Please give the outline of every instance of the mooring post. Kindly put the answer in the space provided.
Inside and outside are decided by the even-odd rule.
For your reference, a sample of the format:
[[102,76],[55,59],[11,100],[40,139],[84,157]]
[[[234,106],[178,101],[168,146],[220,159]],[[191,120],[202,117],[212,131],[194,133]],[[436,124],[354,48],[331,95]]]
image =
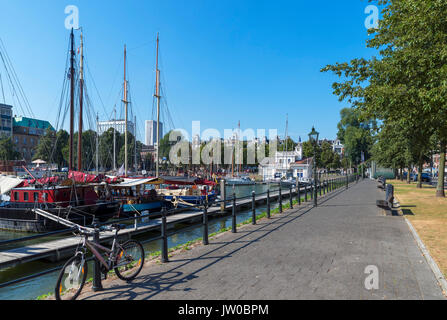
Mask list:
[[289,195],[290,195],[289,199],[290,203],[290,209],[293,209],[293,203],[292,190],[292,186],[290,186]]
[[312,201],[314,198],[315,186],[312,182],[312,185],[310,187],[310,200]]
[[302,205],[301,204],[301,200],[300,191],[300,183],[297,177],[297,190],[298,206]]
[[[101,267],[100,262],[95,256],[94,263],[94,270],[93,281],[92,290],[95,292],[102,291],[103,289],[102,283],[101,280]],[[96,228],[96,226],[98,222],[95,216],[93,223],[94,227],[95,225],[95,231],[93,237],[93,242],[97,244],[99,244],[100,239],[99,234],[99,229]]]
[[233,193],[233,198],[232,215],[232,233],[236,233],[237,232],[236,219],[236,195],[237,194]]
[[256,195],[255,191],[253,191],[252,194],[252,224],[255,225],[256,225]]
[[221,209],[221,213],[224,213],[226,210],[226,181],[227,180],[223,179],[220,182],[220,190],[221,200],[223,200],[220,204]]
[[267,218],[270,219],[270,189],[268,189],[267,192]]
[[346,189],[348,189],[349,181],[349,176],[347,173],[346,178]]
[[209,244],[208,233],[208,215],[207,211],[208,207],[208,201],[206,198],[204,203],[203,218],[203,245],[207,245]]
[[165,208],[162,208],[162,252],[161,261],[162,263],[166,263],[169,262],[168,255],[168,246],[167,227],[167,221]]
[[281,183],[279,183],[279,213],[282,213],[283,212],[282,203],[282,192]]
[[305,186],[305,201],[306,203],[308,199],[307,196],[307,190],[308,186],[306,184]]

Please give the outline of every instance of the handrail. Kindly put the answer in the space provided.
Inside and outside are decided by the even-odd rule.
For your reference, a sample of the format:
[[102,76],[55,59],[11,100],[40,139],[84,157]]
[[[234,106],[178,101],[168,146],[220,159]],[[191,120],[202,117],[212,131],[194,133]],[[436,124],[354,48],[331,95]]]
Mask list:
[[[52,273],[61,270],[63,266],[61,266],[9,281],[0,284],[0,288],[2,288]],[[21,238],[3,241],[0,242],[0,246],[9,244],[37,239],[50,236],[72,232],[73,228],[56,231],[38,235]],[[166,215],[180,211],[179,209],[173,209],[169,210],[163,210],[162,213],[163,217],[162,221],[166,224],[164,227],[160,223],[160,231],[163,235],[144,240],[143,243],[162,239],[166,240],[166,238],[182,231],[182,229],[169,233],[163,234],[163,230],[168,224],[173,222],[166,222]],[[357,181],[353,179],[354,175],[347,175],[345,181],[344,181],[339,178],[335,178],[326,180],[320,181],[319,186],[325,186],[330,180],[332,185],[331,189],[329,193],[342,188],[344,185],[348,186],[350,182]],[[95,226],[103,226],[116,223],[140,219],[151,216],[151,214],[134,217],[125,218],[99,224],[95,224]],[[253,194],[248,197],[242,197],[234,199],[226,199],[213,202],[213,204],[220,202],[225,202],[239,200],[246,198],[252,198],[255,204],[255,198]],[[297,188],[294,188],[296,194],[301,198],[302,193],[300,192],[303,190],[313,189],[314,185],[307,185],[303,188],[300,187],[298,192]],[[205,207],[204,214],[208,214],[206,208],[210,207],[208,202],[204,204],[195,205],[193,206],[198,208]],[[167,254],[167,248],[162,246],[162,256]],[[270,193],[270,189],[267,192],[256,194],[256,197]],[[94,257],[91,257],[86,260],[89,261],[94,260]],[[287,197],[287,192],[282,195]],[[289,196],[292,196],[291,192]]]

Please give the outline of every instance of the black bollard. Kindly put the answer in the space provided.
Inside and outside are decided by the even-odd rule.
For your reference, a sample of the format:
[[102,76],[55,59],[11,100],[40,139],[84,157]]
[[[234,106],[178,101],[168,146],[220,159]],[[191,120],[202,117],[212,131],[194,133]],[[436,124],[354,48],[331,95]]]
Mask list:
[[292,190],[292,186],[290,186],[290,191],[289,195],[290,193],[290,199],[289,197],[290,203],[290,209],[293,209],[293,203]]
[[[94,263],[94,270],[93,281],[92,290],[95,292],[101,291],[104,289],[103,288],[101,280],[101,267],[100,262],[95,256]],[[99,234],[99,230],[95,228],[95,230],[93,238],[93,242],[97,244],[99,244],[99,239],[100,241]],[[94,220],[94,226],[97,222],[96,217]]]
[[203,217],[203,245],[207,245],[209,244],[208,231],[208,211],[207,213],[208,205],[208,201],[206,200],[204,204]]
[[300,183],[298,179],[297,181],[297,190],[298,204],[300,207],[301,203],[300,188]]
[[237,232],[236,219],[236,195],[237,194],[233,193],[233,199],[232,216],[232,233],[236,233]]
[[267,190],[267,218],[270,219],[270,190]]
[[283,212],[282,203],[282,194],[281,183],[279,186],[279,213],[282,213]]
[[168,255],[168,246],[167,227],[167,221],[165,208],[162,208],[162,243],[161,262],[163,263],[167,263],[169,262]]
[[306,184],[305,189],[305,201],[306,203],[308,199],[307,196],[307,190],[308,186]]
[[255,191],[253,191],[252,194],[252,224],[255,225],[256,225],[256,195]]

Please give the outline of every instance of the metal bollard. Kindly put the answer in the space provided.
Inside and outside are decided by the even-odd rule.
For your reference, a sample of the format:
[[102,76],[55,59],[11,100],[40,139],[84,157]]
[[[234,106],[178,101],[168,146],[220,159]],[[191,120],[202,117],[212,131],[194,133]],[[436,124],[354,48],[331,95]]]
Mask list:
[[282,213],[283,212],[282,203],[282,192],[281,185],[280,183],[279,190],[279,213]]
[[168,255],[168,246],[167,227],[167,221],[165,208],[162,208],[162,243],[161,262],[163,263],[167,263],[169,262]]
[[307,197],[307,190],[308,186],[306,184],[305,189],[305,201],[306,203],[308,198]]
[[310,193],[310,199],[312,202],[314,195],[314,184],[312,184],[310,190],[311,188]]
[[236,219],[236,195],[237,194],[233,193],[233,199],[232,216],[232,233],[236,233],[237,232]]
[[349,177],[347,174],[346,179],[346,189],[350,188],[349,187]]
[[293,203],[292,192],[292,188],[290,185],[290,194],[289,192],[290,196],[290,200],[289,198],[290,202],[290,209],[293,209]]
[[252,224],[255,225],[256,225],[256,210],[255,206],[256,202],[256,198],[255,200],[256,194],[254,190],[252,193]]
[[205,200],[203,214],[203,245],[207,245],[209,244],[208,231],[208,211],[207,213],[208,206],[208,202],[209,201]]
[[269,220],[271,216],[270,213],[270,190],[267,190],[267,217]]
[[300,184],[298,180],[297,182],[297,190],[298,204],[300,207],[301,203],[300,188]]
[[[94,263],[94,268],[93,283],[92,290],[95,292],[102,291],[103,289],[102,283],[101,280],[101,266],[99,261],[95,256]],[[100,241],[99,234],[99,230],[95,230],[95,232],[93,238],[93,242],[99,244],[99,239]],[[97,222],[96,217],[94,221],[94,224],[98,223]]]

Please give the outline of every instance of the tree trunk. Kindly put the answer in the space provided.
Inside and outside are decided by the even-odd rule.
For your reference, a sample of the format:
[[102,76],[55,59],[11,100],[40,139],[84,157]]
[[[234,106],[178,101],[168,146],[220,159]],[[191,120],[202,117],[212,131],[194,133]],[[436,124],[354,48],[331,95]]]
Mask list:
[[420,159],[418,166],[418,179],[417,188],[422,188],[422,173],[423,167],[423,163]]
[[446,145],[447,145],[446,141],[442,141],[441,144],[440,155],[440,159],[438,169],[438,179],[436,195],[438,197],[445,197],[444,184],[445,169],[446,153]]

